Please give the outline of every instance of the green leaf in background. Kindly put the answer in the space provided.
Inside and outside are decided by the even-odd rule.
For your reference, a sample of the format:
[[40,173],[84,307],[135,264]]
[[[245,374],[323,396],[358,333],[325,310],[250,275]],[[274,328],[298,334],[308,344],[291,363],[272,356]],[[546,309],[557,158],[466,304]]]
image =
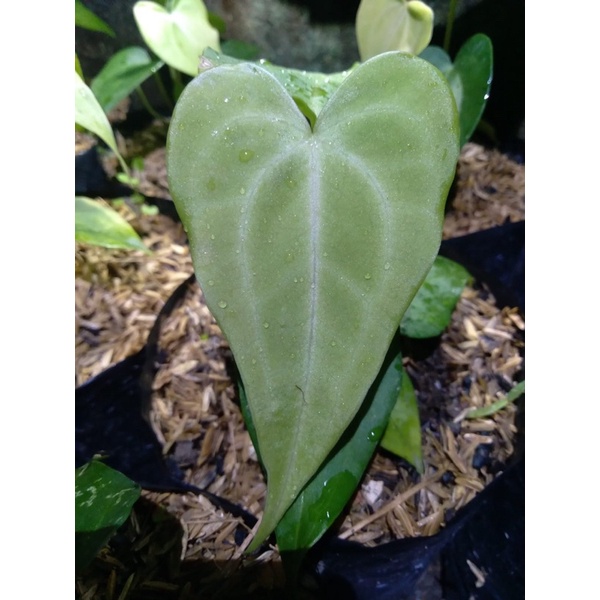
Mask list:
[[238,40],[228,40],[221,43],[221,51],[228,56],[238,59],[247,61],[251,61],[257,58],[260,53],[259,47],[254,44],[249,43]]
[[164,63],[159,59],[155,59],[142,47],[128,47],[119,51],[110,58],[91,83],[90,87],[104,111],[108,112],[122,100],[127,97],[139,86],[154,73],[160,69]]
[[362,61],[384,52],[396,50],[418,55],[428,45],[432,38],[434,14],[430,7],[418,0],[362,0],[357,11],[355,28],[359,52]]
[[442,256],[437,256],[432,267],[405,314],[400,325],[400,330],[403,335],[413,338],[427,338],[441,335],[450,322],[454,310],[464,288],[471,279],[471,274],[461,265]]
[[433,263],[440,244],[444,206],[458,159],[458,119],[452,94],[438,70],[419,58],[399,52],[379,55],[357,67],[341,84],[319,115],[313,130],[284,87],[268,72],[254,64],[225,65],[206,70],[187,85],[175,108],[167,141],[167,160],[170,189],[188,234],[195,270],[208,306],[231,345],[247,395],[268,480],[267,498],[263,520],[249,551],[257,547],[272,531],[298,494],[322,464],[352,420],[379,371],[402,316]]
[[[275,77],[293,99],[300,110],[309,121],[311,126],[314,127],[318,115],[329,99],[345,79],[358,64],[348,70],[339,73],[329,74],[292,69],[270,64],[267,60],[261,60],[256,64]],[[203,54],[203,60],[201,61],[200,72],[222,65],[231,65],[242,64],[246,62],[230,56],[218,53],[208,48]]]
[[148,253],[149,251],[131,225],[113,209],[87,197],[75,196],[75,238],[77,242],[92,244],[109,248],[114,248],[142,250]]
[[109,25],[90,10],[79,0],[75,0],[75,25],[90,30],[105,33],[113,38],[116,37],[113,29]]
[[135,3],[133,10],[135,19],[141,34],[148,47],[168,65],[192,77],[197,75],[200,57],[205,49],[210,47],[220,51],[218,31],[210,24],[207,10],[202,0],[174,0],[170,10],[152,1],[143,0]]
[[326,461],[290,507],[276,528],[276,537],[280,552],[307,550],[317,542],[338,517],[356,489],[373,454],[377,447],[400,392],[403,378],[402,357],[398,354],[392,361],[388,360],[370,390],[358,413]]
[[76,572],[86,566],[107,542],[115,531],[126,521],[134,504],[140,496],[140,487],[121,473],[96,460],[93,460],[75,471],[75,512],[76,552]]
[[118,158],[124,171],[128,173],[128,168],[123,158],[119,152],[112,128],[105,113],[91,90],[76,71],[75,74],[75,122],[96,135],[105,142]]
[[420,56],[438,67],[446,77],[454,94],[459,112],[461,129],[461,147],[469,140],[476,128],[482,116],[490,91],[493,74],[493,50],[492,43],[489,37],[483,34],[476,34],[465,42],[459,51],[453,63],[445,51],[439,47],[431,46],[425,49]]
[[417,399],[411,379],[403,369],[401,389],[391,413],[386,429],[380,443],[381,447],[404,459],[414,466],[419,473],[423,475],[424,469],[422,450],[421,426]]

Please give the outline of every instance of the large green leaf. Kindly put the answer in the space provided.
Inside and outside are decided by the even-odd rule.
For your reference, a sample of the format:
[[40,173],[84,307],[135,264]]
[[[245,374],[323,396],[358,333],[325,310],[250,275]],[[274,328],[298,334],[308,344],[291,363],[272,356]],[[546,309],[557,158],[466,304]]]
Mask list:
[[111,148],[119,160],[124,171],[128,172],[127,166],[122,156],[119,152],[112,128],[105,113],[91,90],[85,83],[77,71],[75,71],[75,122],[96,135],[106,143]]
[[138,47],[129,47],[121,50],[110,58],[91,83],[91,89],[104,111],[108,112],[119,102],[130,94],[164,64],[160,59],[152,58],[144,48]]
[[131,225],[113,209],[87,197],[75,196],[75,241],[111,248],[136,249],[149,252],[147,248]]
[[466,269],[461,265],[444,257],[437,256],[431,269],[403,317],[400,328],[401,334],[414,338],[427,338],[441,335],[450,323],[453,312],[465,286],[472,278]]
[[409,462],[422,474],[424,470],[422,451],[421,426],[417,400],[412,381],[404,370],[401,380],[401,388],[392,410],[384,433],[380,443],[381,447],[393,453]]
[[461,131],[460,140],[461,146],[468,141],[476,128],[482,115],[489,96],[493,73],[493,50],[492,43],[489,37],[483,34],[475,34],[464,43],[457,54],[453,63],[444,50],[435,46],[430,46],[423,51],[420,56],[438,67],[446,77],[454,94],[459,112]]
[[208,305],[231,345],[247,394],[268,479],[268,492],[263,520],[251,547],[255,547],[270,533],[350,424],[379,370],[391,340],[403,314],[431,266],[439,248],[445,200],[458,159],[458,120],[454,101],[444,77],[426,61],[398,52],[376,56],[355,69],[342,83],[319,115],[313,130],[283,86],[269,73],[255,64],[225,65],[204,71],[186,87],[174,111],[167,144],[170,189],[189,236],[194,265]]
[[154,2],[147,0],[141,0],[135,4],[133,10],[135,19],[143,39],[152,51],[161,58],[164,62],[178,70],[191,76],[197,75],[198,71],[199,58],[206,47],[211,47],[219,51],[219,33],[209,22],[207,10],[202,0],[174,0],[170,10]]
[[418,0],[362,0],[357,11],[355,27],[358,47],[360,56],[363,61],[376,55],[392,50],[397,50],[417,54],[427,47],[432,38],[434,15],[430,7]]
[[99,461],[94,460],[75,471],[75,521],[76,543],[76,569],[78,570],[86,565],[106,543],[118,527],[122,525],[128,517],[134,504],[140,495],[140,487],[121,473],[112,469]]

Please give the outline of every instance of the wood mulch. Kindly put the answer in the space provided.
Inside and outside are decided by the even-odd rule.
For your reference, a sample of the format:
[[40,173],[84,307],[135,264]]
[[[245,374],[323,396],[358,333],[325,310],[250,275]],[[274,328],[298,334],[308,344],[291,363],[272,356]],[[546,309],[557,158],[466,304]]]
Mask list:
[[[424,359],[404,360],[419,398],[423,427],[424,476],[419,476],[407,463],[383,451],[377,453],[345,516],[337,524],[338,536],[371,546],[399,538],[435,534],[453,514],[476,496],[500,471],[514,449],[516,408],[512,403],[489,418],[465,419],[470,408],[490,405],[512,388],[523,366],[524,321],[517,308],[496,308],[493,296],[486,289],[467,287],[458,303],[451,324],[432,355]],[[260,518],[266,487],[257,459],[241,416],[235,390],[226,368],[230,352],[196,285],[163,325],[160,344],[167,354],[154,382],[152,422],[165,454],[175,458],[189,482],[237,504]],[[245,556],[240,520],[215,507],[202,495],[143,493],[149,507],[156,507],[180,524],[158,545],[149,542],[157,535],[156,518],[146,531],[142,526],[144,513],[137,507],[126,528],[134,549],[107,547],[77,584],[77,595],[82,598],[192,598],[192,593],[236,597],[235,591],[252,589],[265,594],[283,582],[276,546],[257,556]],[[120,209],[141,235],[153,254],[106,249],[77,244],[75,258],[76,385],[81,384],[141,348],[165,299],[193,272],[184,228],[164,215],[144,216],[135,205],[125,205]],[[471,143],[462,150],[452,204],[443,227],[445,239],[524,218],[524,167],[496,151]],[[144,170],[138,175],[143,193],[168,199],[163,147],[145,156]],[[177,559],[203,564],[191,580]],[[178,565],[164,571],[164,552]]]

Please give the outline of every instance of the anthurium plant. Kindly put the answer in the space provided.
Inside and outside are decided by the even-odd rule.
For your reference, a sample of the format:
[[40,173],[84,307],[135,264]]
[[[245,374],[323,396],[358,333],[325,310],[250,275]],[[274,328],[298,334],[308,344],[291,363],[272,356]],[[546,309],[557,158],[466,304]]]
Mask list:
[[453,63],[444,50],[430,47],[433,14],[423,2],[403,0],[362,0],[355,27],[362,61],[337,74],[314,73],[273,65],[266,61],[246,62],[220,52],[201,0],[174,0],[164,9],[143,1],[136,5],[136,21],[158,58],[131,48],[114,57],[92,86],[105,108],[129,93],[164,62],[176,62],[160,45],[178,46],[178,28],[190,18],[213,41],[203,52],[180,45],[176,67],[191,75],[197,61],[200,72],[182,91],[171,120],[167,146],[168,173],[171,193],[188,234],[196,274],[209,307],[230,343],[240,375],[238,385],[244,418],[263,467],[268,487],[265,511],[248,551],[256,550],[273,532],[285,562],[300,558],[336,520],[353,493],[378,445],[404,458],[422,472],[418,410],[414,391],[402,364],[398,337],[432,337],[442,333],[469,275],[461,266],[438,256],[446,198],[454,175],[460,148],[472,134],[485,105],[492,76],[491,43],[482,35],[464,45]]
[[268,484],[265,512],[250,549],[256,548],[269,535],[330,455],[358,412],[379,372],[404,314],[431,267],[439,249],[445,203],[459,154],[459,123],[455,100],[444,76],[427,61],[396,51],[378,55],[357,66],[341,81],[311,124],[279,80],[259,65],[247,63],[212,66],[207,60],[204,71],[186,87],[174,111],[167,144],[170,189],[189,236],[195,269],[207,303],[229,342],[237,363]]

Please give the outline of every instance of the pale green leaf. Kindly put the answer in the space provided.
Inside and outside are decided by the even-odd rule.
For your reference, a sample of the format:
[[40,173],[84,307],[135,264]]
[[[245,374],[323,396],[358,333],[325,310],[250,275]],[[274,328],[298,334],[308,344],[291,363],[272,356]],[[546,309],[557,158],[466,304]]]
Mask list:
[[388,51],[397,50],[417,55],[425,49],[431,40],[433,32],[433,11],[423,2],[416,0],[362,0],[357,11],[355,29],[360,56],[363,61],[374,56]]
[[75,70],[75,122],[96,135],[105,142],[118,158],[124,171],[128,172],[127,165],[118,150],[117,144],[111,126],[105,113],[91,90],[85,83],[79,74]]
[[109,248],[133,249],[149,251],[131,225],[113,209],[87,197],[75,196],[75,238],[77,242],[92,244]]
[[197,75],[200,56],[208,46],[220,51],[218,31],[210,24],[207,10],[202,0],[174,0],[170,10],[152,1],[143,0],[136,3],[133,8],[134,16],[142,37],[151,50],[170,66],[191,76]]
[[264,517],[252,548],[267,536],[349,426],[378,372],[403,314],[431,266],[439,249],[446,196],[454,175],[458,154],[458,120],[455,104],[444,77],[427,62],[402,52],[381,54],[357,67],[342,83],[319,114],[313,130],[284,87],[269,73],[255,64],[225,65],[204,71],[186,87],[176,107],[169,130],[167,154],[170,189],[189,236],[195,270],[208,305],[231,345],[246,391],[268,479],[268,492]]
[[[300,110],[314,127],[318,115],[329,99],[345,79],[359,63],[345,71],[331,74],[292,69],[274,65],[264,60],[260,60],[257,64],[274,76],[287,91],[294,100]],[[201,72],[219,65],[232,65],[247,62],[207,49],[203,54],[200,66]]]

